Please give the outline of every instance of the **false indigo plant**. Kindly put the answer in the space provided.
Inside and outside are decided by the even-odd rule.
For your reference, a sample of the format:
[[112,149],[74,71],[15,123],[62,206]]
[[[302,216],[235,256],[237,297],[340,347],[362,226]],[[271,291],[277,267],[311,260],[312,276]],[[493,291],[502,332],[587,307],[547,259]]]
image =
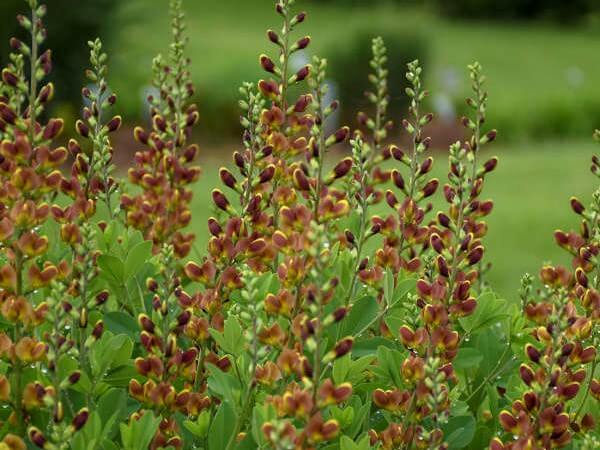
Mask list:
[[[600,192],[596,192],[589,207],[573,197],[570,207],[582,218],[579,232],[555,232],[555,241],[571,255],[571,268],[544,264],[539,288],[525,275],[519,302],[500,300],[483,280],[490,258],[484,258],[485,220],[494,204],[483,197],[484,182],[499,160],[486,154],[497,133],[486,124],[487,94],[480,64],[468,66],[473,96],[466,101],[472,114],[462,119],[466,138],[450,146],[447,183],[432,176],[427,98],[421,64],[417,60],[407,66],[408,116],[400,122],[406,139],[397,142],[389,110],[387,52],[382,38],[373,38],[368,111],[358,112],[358,129],[331,126],[339,103],[328,96],[327,61],[316,56],[298,70],[292,70],[292,57],[309,51],[310,37],[297,33],[308,15],[295,9],[295,0],[275,0],[280,29],[266,31],[272,50],[258,56],[267,77],[240,87],[242,140],[230,166],[218,170],[223,187],[211,191],[216,214],[208,220],[209,243],[206,252],[191,252],[195,234],[189,231],[193,185],[201,173],[194,162],[199,152],[190,132],[199,118],[189,71],[182,0],[170,0],[172,43],[167,57],[154,58],[153,92],[148,99],[151,124],[133,130],[140,149],[125,180],[118,180],[111,134],[121,128],[122,118],[110,112],[117,99],[109,87],[106,55],[99,39],[90,41],[90,59],[81,118],[74,125],[77,135],[65,148],[54,145],[64,126],[62,119],[45,119],[55,86],[44,81],[51,68],[51,52],[41,50],[46,34],[42,20],[47,9],[35,0],[27,0],[32,15],[17,17],[30,38],[10,40],[13,52],[0,80],[0,449],[220,449],[509,449],[596,448],[600,379],[597,372],[599,285],[598,267]],[[592,158],[592,173],[600,175],[600,159]],[[448,207],[433,214],[438,196]]]

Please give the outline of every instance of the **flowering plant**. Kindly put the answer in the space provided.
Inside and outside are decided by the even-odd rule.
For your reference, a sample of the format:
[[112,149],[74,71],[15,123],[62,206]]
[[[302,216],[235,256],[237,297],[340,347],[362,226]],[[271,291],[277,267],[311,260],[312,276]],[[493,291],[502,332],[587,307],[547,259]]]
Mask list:
[[[46,6],[27,0],[31,15],[17,17],[30,39],[9,41],[13,52],[0,81],[0,449],[23,450],[28,448],[88,450],[229,449],[508,449],[597,448],[600,381],[597,371],[600,307],[598,260],[600,232],[600,190],[587,208],[574,197],[570,206],[581,218],[580,232],[555,232],[556,243],[571,254],[571,268],[546,264],[541,270],[539,288],[525,275],[520,302],[500,300],[487,285],[486,222],[494,203],[483,196],[484,183],[499,163],[486,149],[497,137],[486,121],[488,97],[480,63],[467,67],[473,95],[467,100],[471,115],[462,119],[466,138],[449,146],[447,181],[431,177],[433,164],[423,69],[417,60],[408,65],[406,74],[409,109],[401,124],[409,145],[395,144],[394,123],[388,116],[387,52],[382,38],[373,38],[368,111],[358,112],[356,128],[333,126],[339,105],[328,89],[326,60],[316,57],[296,71],[291,68],[294,54],[307,51],[312,39],[299,33],[308,15],[295,9],[295,0],[275,1],[281,29],[266,31],[272,52],[258,56],[266,78],[240,87],[242,139],[231,166],[218,170],[223,187],[211,191],[216,214],[208,220],[208,251],[191,253],[195,236],[191,231],[193,185],[201,175],[191,128],[200,120],[189,71],[182,0],[170,0],[173,42],[166,57],[158,56],[153,63],[154,94],[148,98],[151,124],[133,130],[139,149],[125,181],[116,175],[111,136],[123,122],[110,112],[118,97],[108,87],[108,58],[99,39],[90,42],[89,84],[82,89],[82,117],[73,125],[78,137],[63,147],[54,144],[65,126],[63,120],[45,117],[55,86],[44,81],[52,66],[51,50],[44,50]],[[600,176],[600,159],[592,158],[592,172]],[[434,212],[436,195],[448,205]]]

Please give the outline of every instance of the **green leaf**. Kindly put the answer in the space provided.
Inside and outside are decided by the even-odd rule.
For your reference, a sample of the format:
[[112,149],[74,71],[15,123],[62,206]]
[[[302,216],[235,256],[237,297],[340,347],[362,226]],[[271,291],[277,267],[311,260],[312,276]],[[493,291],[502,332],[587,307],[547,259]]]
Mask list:
[[465,348],[460,348],[457,356],[453,363],[454,368],[458,370],[464,370],[478,367],[482,360],[484,356],[480,350],[473,348],[467,347],[463,347]]
[[475,419],[470,415],[465,415],[463,416],[451,417],[446,424],[442,427],[444,432],[445,439],[448,444],[450,450],[456,450],[464,448],[472,441],[475,433],[476,425]]
[[233,355],[238,355],[245,348],[245,342],[241,326],[237,318],[230,316],[225,320],[223,333],[219,333],[217,330],[211,329],[209,331],[211,335],[224,351]]
[[366,330],[377,318],[379,311],[379,306],[374,296],[365,296],[356,301],[353,305],[348,315],[342,322],[342,336],[357,336]]
[[123,283],[125,271],[125,267],[122,260],[112,255],[103,254],[97,257],[98,266],[100,269],[101,276],[111,283],[113,284],[120,285]]
[[499,322],[504,319],[510,317],[507,307],[507,302],[503,299],[498,298],[492,291],[487,291],[480,295],[475,312],[469,316],[459,319],[460,323],[466,332],[470,333],[470,334]]
[[121,311],[114,311],[104,314],[103,321],[106,329],[115,334],[125,334],[135,341],[139,336],[140,330],[137,321],[130,315]]
[[126,259],[124,273],[124,280],[128,280],[137,274],[142,269],[144,265],[152,256],[152,241],[144,241],[135,245],[128,254]]
[[208,444],[208,450],[222,450],[226,448],[230,440],[233,436],[235,423],[236,418],[233,409],[228,402],[222,402],[213,420],[209,431]]
[[124,450],[146,450],[150,444],[161,420],[161,417],[155,417],[151,411],[146,411],[139,420],[134,420],[128,423],[120,423],[121,439],[123,444]]

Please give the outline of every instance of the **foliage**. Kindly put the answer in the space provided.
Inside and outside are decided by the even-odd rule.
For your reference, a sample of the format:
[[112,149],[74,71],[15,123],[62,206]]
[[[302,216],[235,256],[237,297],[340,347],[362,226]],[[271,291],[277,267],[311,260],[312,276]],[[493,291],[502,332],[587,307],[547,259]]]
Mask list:
[[[110,23],[118,3],[114,0],[79,0],[75,3],[70,0],[53,0],[46,21],[48,31],[48,47],[55,50],[53,57],[54,69],[50,76],[50,80],[60,87],[56,95],[56,99],[59,103],[67,103],[72,106],[80,103],[81,97],[79,87],[85,79],[82,75],[81,68],[85,66],[87,59],[87,49],[86,42],[105,32],[105,24]],[[15,14],[22,10],[23,0],[3,0],[0,4],[0,42],[6,42],[10,37],[21,33],[14,20]],[[8,60],[9,50],[3,45],[0,51],[0,61],[5,64]],[[81,37],[74,40],[74,36]]]
[[482,17],[490,19],[521,19],[525,20],[540,19],[549,19],[564,23],[579,21],[592,11],[597,11],[597,6],[594,1],[586,0],[574,0],[567,2],[559,0],[510,0],[492,1],[470,0],[458,0],[450,2],[442,0],[435,0],[434,4],[443,13],[466,18]]
[[[45,81],[51,70],[51,53],[45,49],[44,6],[29,0],[30,16],[17,17],[30,39],[12,39],[10,64],[2,70],[0,89],[0,316],[0,396],[2,420],[0,449],[223,449],[505,449],[596,448],[600,381],[596,375],[600,299],[598,274],[600,190],[588,208],[572,197],[571,208],[583,220],[579,232],[556,231],[554,240],[572,256],[572,270],[548,264],[541,268],[539,288],[525,275],[519,302],[509,302],[495,295],[484,277],[489,263],[484,247],[493,201],[483,198],[484,183],[499,161],[480,152],[497,138],[486,122],[488,97],[480,63],[467,67],[471,87],[464,139],[449,146],[447,183],[433,177],[427,130],[434,116],[426,111],[422,67],[416,59],[406,65],[408,116],[400,123],[410,143],[402,149],[390,140],[390,99],[386,50],[383,38],[373,38],[367,109],[359,114],[360,129],[328,125],[340,104],[328,92],[326,60],[315,56],[311,63],[292,70],[292,57],[312,44],[300,31],[307,14],[295,10],[294,0],[276,0],[281,27],[266,32],[273,51],[258,58],[267,78],[240,87],[242,147],[233,154],[233,167],[218,170],[224,188],[211,191],[216,213],[208,221],[208,252],[193,254],[194,234],[186,231],[191,219],[192,185],[200,175],[190,131],[199,118],[189,74],[182,0],[170,0],[173,41],[166,57],[157,56],[152,67],[156,94],[149,97],[151,124],[133,131],[140,147],[126,181],[115,178],[111,134],[121,126],[122,118],[110,112],[117,99],[107,85],[107,58],[99,39],[89,42],[90,59],[81,118],[73,125],[79,137],[61,148],[55,145],[65,121],[43,118],[55,88]],[[434,215],[432,201],[438,194],[448,205]],[[592,173],[600,176],[600,159],[592,157]],[[335,151],[348,141],[350,157]],[[373,213],[378,204],[388,209],[384,216]],[[70,153],[70,170],[60,171]]]

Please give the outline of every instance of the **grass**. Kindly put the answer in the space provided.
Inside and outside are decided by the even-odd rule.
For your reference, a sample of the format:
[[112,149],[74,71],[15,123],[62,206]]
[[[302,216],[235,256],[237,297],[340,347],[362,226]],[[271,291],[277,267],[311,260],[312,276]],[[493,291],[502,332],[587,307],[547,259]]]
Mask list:
[[[523,134],[579,134],[590,130],[591,122],[600,116],[600,91],[596,88],[600,75],[600,59],[592,57],[600,52],[600,28],[593,25],[565,28],[548,24],[464,22],[437,17],[426,10],[388,5],[346,8],[301,1],[299,7],[309,10],[309,19],[301,31],[313,36],[312,50],[335,60],[335,50],[344,48],[358,33],[367,30],[374,35],[383,30],[412,30],[428,38],[430,49],[427,85],[434,96],[441,95],[460,103],[468,88],[465,66],[476,59],[482,63],[489,79],[489,91],[493,101],[489,117],[503,129],[510,130],[512,140]],[[228,121],[236,117],[237,87],[245,80],[255,80],[263,75],[258,66],[258,54],[272,48],[266,41],[265,31],[269,26],[278,29],[278,18],[273,10],[273,0],[229,0],[221,2],[197,0],[184,2],[187,13],[193,76],[206,114],[214,113],[216,105],[225,106]],[[144,93],[131,87],[148,85],[152,56],[159,50],[166,51],[169,40],[167,14],[157,14],[155,8],[163,9],[168,1],[131,0],[121,3],[112,30],[112,42],[120,44],[111,46],[113,86],[121,95],[121,103],[129,113],[139,113]],[[210,116],[210,123],[219,122]]]
[[[578,225],[577,218],[569,209],[569,196],[576,195],[588,200],[597,183],[587,170],[594,143],[586,141],[553,142],[542,138],[543,144],[525,143],[518,139],[521,135],[576,134],[584,139],[600,124],[600,91],[596,88],[600,75],[600,59],[593,57],[600,53],[600,27],[563,28],[546,24],[518,24],[448,21],[421,9],[405,9],[389,6],[344,9],[301,0],[300,5],[309,9],[309,19],[302,31],[313,36],[313,51],[335,58],[328,49],[345,47],[353,36],[370,26],[375,34],[380,30],[410,29],[427,36],[431,47],[427,75],[432,97],[442,94],[454,99],[463,98],[468,88],[465,66],[474,60],[481,61],[488,76],[490,122],[508,144],[497,143],[493,151],[501,156],[500,168],[491,177],[485,193],[496,201],[496,207],[489,220],[490,230],[487,240],[488,255],[494,266],[488,277],[496,290],[506,297],[515,298],[523,272],[537,273],[541,263],[547,260],[568,264],[569,257],[552,243],[554,228],[570,229]],[[270,0],[229,0],[225,1],[191,0],[186,2],[193,76],[198,88],[202,120],[215,124],[236,115],[237,87],[245,80],[256,80],[263,75],[258,66],[258,55],[269,48],[264,31],[279,24]],[[139,113],[144,93],[131,86],[145,86],[149,80],[151,60],[158,48],[166,50],[169,39],[167,15],[155,11],[163,11],[167,1],[131,0],[121,3],[114,22],[112,50],[112,85],[121,97],[120,102],[131,115]],[[206,241],[206,220],[211,213],[210,189],[218,184],[217,168],[234,150],[220,145],[205,153],[203,178],[198,186],[194,204],[194,227],[198,235],[198,248],[204,249]],[[226,117],[205,117],[215,113],[214,102],[228,103],[232,112]],[[441,178],[446,165],[444,155],[439,155],[437,169]]]
[[[578,227],[578,217],[570,210],[569,199],[575,195],[587,204],[594,189],[598,187],[597,179],[588,171],[590,158],[598,146],[589,141],[569,141],[560,143],[533,144],[514,146],[495,145],[492,152],[500,157],[499,167],[489,178],[481,198],[492,198],[495,202],[495,208],[488,220],[489,233],[485,240],[487,249],[486,258],[494,264],[487,278],[495,290],[507,298],[516,299],[521,276],[527,271],[536,277],[542,262],[549,261],[565,265],[570,265],[570,257],[553,242],[553,231],[558,228],[568,230]],[[206,153],[202,161],[204,173],[195,190],[193,209],[194,222],[192,228],[197,234],[197,249],[203,255],[207,240],[206,221],[214,212],[210,196],[212,188],[221,186],[218,180],[218,168],[224,161]],[[446,169],[445,153],[436,154],[435,174],[443,181]],[[446,207],[440,203],[435,207]],[[392,211],[386,208],[383,213]]]

